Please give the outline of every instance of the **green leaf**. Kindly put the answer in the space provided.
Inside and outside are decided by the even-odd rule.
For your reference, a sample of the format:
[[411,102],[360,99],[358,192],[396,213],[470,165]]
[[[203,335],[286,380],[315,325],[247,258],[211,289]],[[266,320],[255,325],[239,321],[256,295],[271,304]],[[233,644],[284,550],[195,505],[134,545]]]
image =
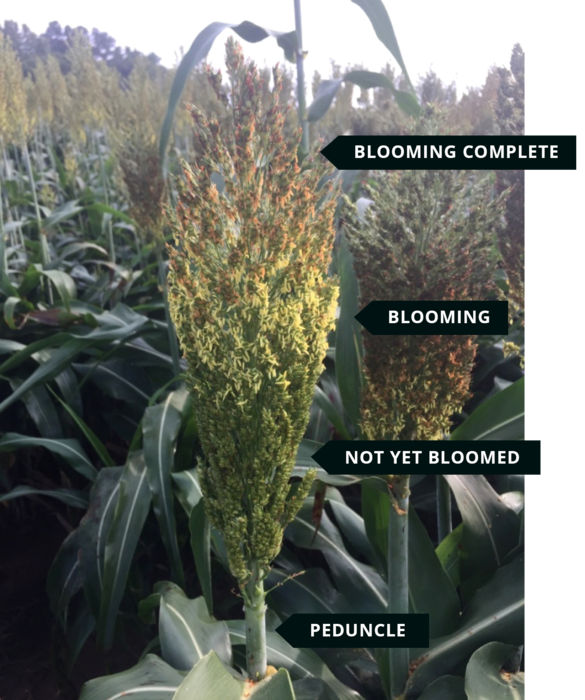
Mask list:
[[366,13],[379,40],[385,45],[395,58],[403,72],[405,77],[412,88],[412,86],[398,43],[390,18],[382,0],[351,0],[357,5]]
[[380,575],[371,567],[360,562],[350,555],[339,532],[324,511],[318,531],[312,521],[312,502],[310,498],[285,531],[285,536],[293,541],[296,546],[322,551],[332,571],[338,587],[345,595],[356,598],[356,612],[380,612],[386,610],[387,587]]
[[271,608],[278,612],[279,616],[286,617],[298,612],[309,613],[335,613],[352,611],[352,604],[336,589],[331,585],[331,581],[322,569],[316,568],[303,571],[300,566],[294,570],[284,570],[273,568],[267,579],[267,585],[270,590],[269,599]]
[[[357,700],[361,695],[349,688],[339,681],[316,653],[306,649],[298,649],[294,648],[273,630],[268,629],[266,634],[267,642],[267,657],[268,663],[277,667],[285,667],[290,673],[293,678],[315,677],[321,679],[329,685],[337,695],[338,700]],[[233,645],[245,645],[245,629],[243,620],[233,620],[227,622],[231,640]]]
[[147,476],[152,495],[154,511],[160,526],[161,536],[170,560],[173,579],[181,584],[184,580],[184,576],[177,537],[171,474],[173,469],[175,444],[182,420],[182,412],[187,396],[187,391],[183,389],[169,393],[165,401],[161,404],[147,408],[142,421],[144,460],[146,465]]
[[215,40],[225,29],[231,29],[246,41],[256,43],[270,36],[274,37],[285,53],[286,58],[292,61],[296,50],[297,44],[295,32],[277,32],[266,29],[247,20],[239,24],[216,22],[211,23],[199,33],[178,66],[169,96],[167,111],[162,125],[159,148],[159,157],[164,169],[166,153],[176,109],[189,75],[195,66],[205,59]]
[[461,623],[457,630],[450,635],[433,640],[430,649],[415,650],[411,655],[411,666],[415,669],[409,679],[407,686],[408,694],[415,697],[435,679],[460,667],[478,647],[491,641],[499,641],[511,644],[520,644],[523,638],[524,626],[524,557],[516,557],[511,563],[502,567],[475,593],[461,619]]
[[99,617],[103,586],[104,561],[106,542],[108,531],[114,516],[115,508],[119,492],[119,484],[122,471],[122,467],[108,467],[100,470],[90,492],[89,506],[76,531],[78,535],[77,544],[79,555],[79,561],[83,576],[83,584],[87,600],[95,619]]
[[65,202],[56,209],[42,221],[42,227],[45,231],[55,227],[64,220],[71,218],[83,210],[83,207],[79,206],[77,200],[73,200]]
[[[483,700],[487,698],[498,698],[498,700],[522,700],[524,696],[524,673],[518,671],[517,664],[513,662],[518,655],[518,649],[514,646],[497,642],[490,642],[473,653],[467,665],[465,676],[465,689],[468,700]],[[515,665],[511,670],[510,664]]]
[[389,508],[389,498],[387,484],[381,479],[373,477],[362,480],[361,493],[362,512],[367,536],[374,549],[378,570],[386,571],[387,563]]
[[416,97],[412,92],[401,91],[396,88],[391,80],[385,75],[380,73],[369,71],[350,71],[344,75],[343,80],[352,82],[362,88],[368,89],[369,88],[382,87],[387,89],[391,92],[399,107],[407,114],[411,116],[416,116],[420,115],[421,109]]
[[98,457],[106,467],[111,467],[115,464],[112,458],[104,444],[87,424],[73,409],[73,408],[54,392],[52,392],[54,397],[58,400],[69,415],[82,432],[85,437],[94,449]]
[[[74,339],[69,341],[53,352],[49,361],[43,363],[8,396],[0,405],[0,413],[13,403],[20,398],[33,387],[43,382],[49,381],[65,367],[70,363],[72,358],[85,346],[85,342],[78,339]],[[29,347],[17,353],[14,357],[21,356],[23,361],[32,354]],[[9,360],[2,364],[10,370]],[[0,368],[0,372],[7,371]],[[26,357],[22,357],[25,353]]]
[[317,450],[323,446],[323,443],[304,438],[301,442],[298,449],[292,474],[295,477],[302,477],[306,474],[308,470],[315,470],[317,479],[326,484],[334,486],[342,486],[358,482],[363,478],[355,475],[330,475],[313,460],[312,456]]
[[130,404],[143,404],[148,402],[150,395],[150,387],[146,385],[148,380],[142,369],[128,361],[117,359],[91,363],[74,363],[74,369],[98,386],[100,390],[118,400],[124,401]]
[[80,700],[118,700],[122,698],[136,698],[136,700],[172,700],[183,679],[182,675],[155,655],[148,654],[144,659],[130,669],[119,673],[94,679],[85,683],[81,691]]
[[112,645],[117,614],[126,587],[126,583],[133,557],[142,529],[150,508],[151,495],[146,476],[146,470],[142,453],[136,453],[131,455],[122,473],[115,513],[108,533],[104,556],[103,589],[98,625],[98,641],[106,650]]
[[520,527],[520,520],[517,514],[507,506],[482,475],[444,475],[454,493],[463,521],[461,572],[463,578],[469,577],[467,585],[474,589],[475,583],[482,580],[484,576],[503,564],[505,556],[517,546]]
[[436,548],[436,553],[443,567],[454,587],[459,587],[461,578],[460,573],[460,558],[462,549],[463,523],[461,523],[448,534]]
[[34,495],[51,497],[73,507],[77,508],[86,509],[88,500],[85,493],[79,490],[59,488],[51,489],[41,489],[25,486],[18,486],[8,492],[0,494],[0,502],[11,500],[25,496],[29,496]]
[[[58,414],[45,385],[38,385],[33,387],[23,394],[21,398],[29,415],[34,422],[40,435],[44,438],[57,438],[63,435],[63,429]],[[15,392],[24,381],[19,377],[13,377],[8,381],[12,389]]]
[[202,498],[192,509],[189,518],[190,541],[196,568],[197,574],[202,591],[209,610],[213,610],[213,594],[211,572],[211,547],[210,524],[205,512],[204,502]]
[[337,264],[340,281],[340,296],[339,300],[340,310],[336,328],[335,355],[335,372],[344,410],[347,416],[354,426],[358,426],[360,415],[360,400],[362,381],[361,359],[362,355],[360,327],[354,317],[359,312],[358,303],[359,295],[358,284],[353,265],[353,258],[345,236],[342,234],[338,244]]
[[171,473],[172,478],[175,483],[175,488],[178,499],[188,516],[190,516],[192,509],[198,504],[202,497],[202,492],[198,481],[196,468],[179,472]]
[[465,692],[463,677],[446,675],[439,678],[430,684],[419,697],[418,700],[469,700]]
[[67,630],[68,607],[71,599],[81,588],[83,584],[83,575],[78,557],[79,533],[75,530],[67,536],[61,545],[52,563],[47,576],[47,592],[52,613],[57,618],[63,629]]
[[191,668],[212,649],[224,663],[231,664],[231,648],[228,629],[226,623],[210,617],[204,598],[189,599],[179,587],[169,582],[159,584],[161,594],[159,618],[159,633],[162,655],[164,659],[178,669],[187,670]]
[[12,329],[16,329],[16,324],[14,318],[15,310],[17,306],[21,301],[20,297],[13,296],[9,296],[4,302],[3,307],[3,312],[4,320],[8,327]]
[[307,111],[307,118],[308,122],[317,121],[322,118],[329,108],[332,102],[343,82],[341,79],[333,79],[329,80],[324,80],[319,83],[315,92],[314,98]]
[[52,439],[40,438],[24,435],[17,433],[6,433],[0,440],[0,452],[5,452],[23,448],[34,447],[43,447],[65,459],[75,471],[92,481],[96,478],[97,471],[76,439]]
[[226,668],[215,653],[211,651],[199,660],[184,680],[172,700],[192,700],[198,698],[212,700],[243,700],[245,684],[243,680],[235,677],[234,673]]
[[460,606],[459,597],[455,588],[441,564],[436,554],[428,533],[418,517],[414,508],[410,506],[408,527],[409,539],[408,566],[409,570],[409,594],[412,611],[418,613],[430,613],[430,633],[432,638],[449,633],[457,626],[460,618]]
[[451,434],[450,439],[455,440],[524,440],[524,379],[522,378],[507,388],[491,397],[478,406],[468,418]]
[[344,439],[351,440],[351,436],[344,423],[343,417],[332,400],[319,386],[314,386],[314,403],[320,408],[331,423],[339,435]]
[[70,301],[75,298],[77,293],[75,282],[71,276],[61,270],[43,270],[41,273],[49,279],[55,287],[68,312],[70,309]]

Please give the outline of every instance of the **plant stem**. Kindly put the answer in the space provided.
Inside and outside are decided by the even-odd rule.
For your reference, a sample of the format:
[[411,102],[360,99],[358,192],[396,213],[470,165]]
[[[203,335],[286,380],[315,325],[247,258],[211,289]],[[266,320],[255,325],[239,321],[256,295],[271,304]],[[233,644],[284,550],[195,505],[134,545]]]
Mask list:
[[302,129],[301,148],[301,160],[309,153],[309,141],[308,124],[306,114],[305,80],[304,75],[304,54],[302,44],[302,29],[300,0],[294,0],[295,25],[295,29],[297,40],[296,61],[297,71],[297,92],[299,121]]
[[[408,527],[409,489],[410,475],[392,475],[389,477],[390,505],[388,542],[388,599],[387,612],[391,614],[407,614],[409,610],[408,546]],[[409,650],[405,648],[389,648],[390,694],[392,700],[401,697],[408,677],[409,663]]]
[[251,579],[242,589],[244,601],[246,636],[246,654],[247,668],[250,678],[256,681],[265,677],[267,664],[266,637],[266,630],[265,617],[266,609],[264,587],[264,579],[254,566]]
[[448,484],[442,475],[436,475],[436,482],[437,518],[438,541],[440,542],[452,531],[451,510],[451,492]]

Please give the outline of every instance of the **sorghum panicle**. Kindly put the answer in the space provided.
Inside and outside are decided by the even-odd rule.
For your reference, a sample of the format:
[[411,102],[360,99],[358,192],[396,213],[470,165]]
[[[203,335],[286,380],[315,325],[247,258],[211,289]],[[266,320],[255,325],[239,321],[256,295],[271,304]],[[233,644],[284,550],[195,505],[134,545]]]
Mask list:
[[[354,257],[362,307],[374,300],[465,300],[493,298],[497,295],[492,279],[495,263],[495,228],[501,212],[501,204],[491,198],[491,183],[486,179],[477,182],[466,172],[432,171],[403,171],[376,174],[371,180],[367,196],[373,200],[361,221],[354,206],[348,206],[347,235]],[[380,336],[363,333],[366,384],[362,398],[361,426],[364,437],[371,439],[436,439],[449,429],[451,416],[460,410],[468,397],[476,346],[473,336]]]
[[231,40],[227,46],[227,63],[231,86],[232,128],[227,130],[192,107],[199,158],[196,166],[186,168],[177,208],[170,216],[176,246],[170,248],[169,300],[172,317],[188,364],[188,380],[193,391],[198,432],[205,458],[199,469],[209,519],[224,534],[231,570],[242,588],[254,570],[262,579],[280,548],[284,527],[294,517],[309,489],[313,476],[289,484],[297,448],[307,424],[309,408],[327,347],[327,332],[332,328],[336,305],[336,282],[327,274],[334,237],[332,222],[334,201],[319,184],[324,171],[316,166],[301,170],[296,160],[296,144],[287,143],[284,128],[288,112],[279,99],[281,80],[276,70],[269,105],[262,105],[266,90],[254,64],[244,62],[240,48]]

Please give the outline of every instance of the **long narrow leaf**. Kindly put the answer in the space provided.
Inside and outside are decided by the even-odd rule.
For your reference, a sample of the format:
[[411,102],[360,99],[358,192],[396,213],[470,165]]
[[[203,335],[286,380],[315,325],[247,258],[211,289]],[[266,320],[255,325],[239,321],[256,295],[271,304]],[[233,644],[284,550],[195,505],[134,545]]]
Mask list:
[[115,514],[108,533],[104,561],[103,588],[98,625],[98,642],[106,648],[112,645],[117,614],[124,593],[129,572],[133,557],[142,529],[150,508],[151,497],[146,475],[146,469],[142,453],[135,453],[129,459],[120,479],[120,486]]
[[6,433],[0,440],[0,452],[8,452],[23,448],[34,447],[43,447],[58,455],[68,462],[73,469],[93,482],[97,474],[97,471],[76,439],[52,439],[40,438],[24,435],[17,433]]
[[174,580],[182,585],[184,578],[177,537],[171,476],[176,439],[182,422],[182,412],[187,396],[185,389],[170,393],[162,404],[147,408],[142,421],[144,457],[148,481],[152,495],[154,511],[159,522],[162,539],[170,559]]

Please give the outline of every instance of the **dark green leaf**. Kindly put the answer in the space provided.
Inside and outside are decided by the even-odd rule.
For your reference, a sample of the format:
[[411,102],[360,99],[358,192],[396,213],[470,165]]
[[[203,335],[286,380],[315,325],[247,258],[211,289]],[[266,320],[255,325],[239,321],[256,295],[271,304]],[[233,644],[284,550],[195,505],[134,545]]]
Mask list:
[[429,685],[417,700],[469,700],[465,692],[464,683],[464,678],[457,676],[442,676]]
[[103,647],[108,648],[112,645],[117,614],[126,587],[126,583],[135,550],[147,515],[150,509],[151,496],[147,481],[143,455],[136,453],[129,458],[120,479],[120,485],[114,517],[108,532],[104,559],[103,588],[98,625],[98,640]]
[[524,587],[523,582],[524,562],[522,557],[516,557],[511,563],[501,567],[483,587],[475,593],[462,617],[460,627],[452,634],[432,641],[430,649],[417,651],[419,655],[416,659],[416,651],[412,655],[412,664],[416,667],[409,679],[407,687],[409,696],[415,697],[435,679],[460,667],[477,648],[490,641],[499,641],[511,644],[522,643],[524,627]]
[[162,539],[171,563],[173,578],[181,584],[184,578],[177,537],[171,474],[173,469],[175,444],[182,420],[182,412],[187,396],[185,389],[169,393],[164,403],[146,409],[142,422],[143,438],[143,448],[148,480],[152,495],[154,511],[159,522]]
[[474,583],[482,580],[483,576],[501,566],[505,557],[518,543],[520,521],[516,513],[507,506],[482,475],[444,475],[453,492],[463,519],[461,573],[463,578],[469,578],[468,587],[475,588]]
[[64,459],[80,474],[93,481],[96,477],[97,471],[85,453],[78,441],[74,439],[50,439],[33,437],[19,434],[20,433],[6,433],[0,440],[0,451],[3,452],[30,447],[43,447],[58,455]]
[[6,493],[0,494],[0,502],[6,501],[25,496],[45,496],[53,498],[73,507],[84,509],[87,507],[87,497],[85,493],[79,490],[58,488],[52,489],[38,489],[26,486],[19,486]]
[[335,369],[337,382],[345,413],[354,426],[358,426],[360,414],[360,401],[362,378],[361,361],[362,355],[360,326],[354,317],[359,312],[358,303],[359,295],[358,284],[353,265],[353,258],[345,237],[342,233],[338,247],[337,264],[340,281],[340,310],[336,328],[335,359]]
[[522,378],[514,383],[506,389],[492,396],[475,409],[471,415],[457,428],[453,432],[450,437],[453,440],[524,440],[524,379]]

